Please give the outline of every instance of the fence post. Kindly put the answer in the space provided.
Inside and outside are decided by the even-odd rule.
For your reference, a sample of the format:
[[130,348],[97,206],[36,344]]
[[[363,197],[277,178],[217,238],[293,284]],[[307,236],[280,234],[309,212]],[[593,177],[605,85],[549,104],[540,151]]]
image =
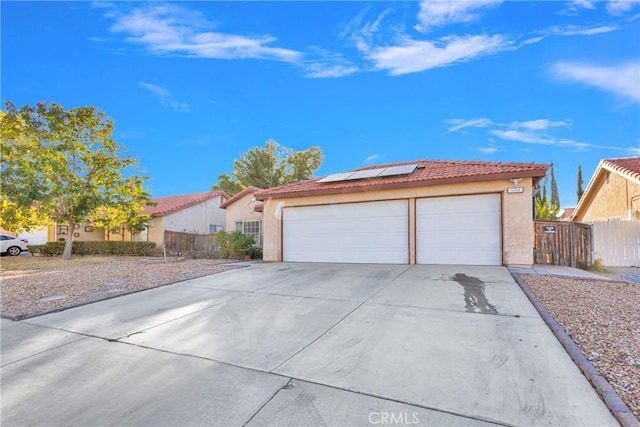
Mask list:
[[575,241],[574,243],[575,237],[575,223],[570,221],[569,226],[569,248],[570,262],[570,266],[575,268],[576,266]]

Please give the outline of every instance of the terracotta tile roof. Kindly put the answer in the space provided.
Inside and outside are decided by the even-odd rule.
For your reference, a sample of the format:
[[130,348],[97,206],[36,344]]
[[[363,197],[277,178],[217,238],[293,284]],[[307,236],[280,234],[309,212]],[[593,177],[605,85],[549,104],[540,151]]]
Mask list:
[[197,204],[204,202],[213,198],[223,196],[226,200],[229,197],[225,192],[219,190],[202,193],[162,197],[150,199],[157,205],[153,206],[147,206],[142,213],[154,217],[167,215]]
[[219,206],[223,209],[232,204],[236,201],[248,194],[252,194],[262,190],[256,187],[254,187],[250,186],[237,193]]
[[562,213],[557,219],[561,221],[569,221],[573,214],[576,208],[575,207],[571,207],[569,208],[565,208],[561,209]]
[[372,191],[410,187],[493,180],[530,177],[544,177],[549,166],[545,164],[467,161],[418,160],[413,161],[380,165],[374,165],[352,170],[356,171],[406,165],[417,164],[418,168],[412,174],[345,181],[322,183],[317,182],[322,178],[316,178],[288,185],[267,189],[256,193],[256,198],[261,201],[270,198],[281,198],[312,195],[313,194],[335,194],[351,192]]
[[619,158],[611,159],[603,159],[602,166],[608,169],[616,172],[622,175],[640,182],[640,156],[636,157]]

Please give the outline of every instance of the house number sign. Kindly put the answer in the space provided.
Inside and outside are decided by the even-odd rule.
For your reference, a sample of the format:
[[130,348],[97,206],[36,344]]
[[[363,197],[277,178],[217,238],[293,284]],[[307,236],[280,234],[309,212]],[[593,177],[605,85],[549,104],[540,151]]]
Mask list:
[[551,234],[555,234],[556,232],[556,226],[544,226],[543,229],[543,233]]

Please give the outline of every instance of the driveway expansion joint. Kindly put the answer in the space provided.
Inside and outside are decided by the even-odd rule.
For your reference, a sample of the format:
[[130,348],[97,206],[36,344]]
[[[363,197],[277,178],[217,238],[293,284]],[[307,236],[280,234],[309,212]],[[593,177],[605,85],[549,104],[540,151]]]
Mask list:
[[[294,380],[301,383],[306,383],[354,394],[373,398],[409,406],[435,412],[451,415],[476,421],[479,421],[505,427],[515,427],[515,425],[501,421],[477,415],[469,415],[446,410],[435,407],[401,400],[372,393],[349,389],[318,382],[302,379],[291,375],[290,380]],[[282,387],[279,391],[286,388]],[[279,375],[278,373],[274,373],[272,374]]]
[[278,394],[283,390],[287,390],[293,387],[292,386],[291,384],[292,380],[290,377],[286,384],[281,387],[268,399],[256,410],[246,422],[241,425],[244,427],[252,421],[259,412],[273,400],[276,396]]
[[382,287],[359,304],[337,321],[321,334],[292,355],[273,368],[270,372],[272,372],[279,368],[293,358],[310,346],[312,345],[336,327],[341,323],[349,316],[373,298],[383,290],[389,286],[410,269],[412,267],[408,266],[390,280]]

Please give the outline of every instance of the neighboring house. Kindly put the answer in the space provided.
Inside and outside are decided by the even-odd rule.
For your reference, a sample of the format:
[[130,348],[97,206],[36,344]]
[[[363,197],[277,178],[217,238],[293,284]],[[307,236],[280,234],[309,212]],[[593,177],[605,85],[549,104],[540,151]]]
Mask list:
[[226,231],[240,230],[245,234],[251,235],[255,237],[257,246],[262,246],[262,202],[255,200],[255,193],[262,190],[255,187],[248,187],[224,202],[220,207],[226,210]]
[[229,197],[222,191],[211,191],[211,192],[155,198],[151,199],[155,204],[144,209],[143,213],[151,216],[146,229],[141,233],[132,235],[124,225],[108,230],[101,228],[94,227],[89,223],[80,224],[76,225],[74,230],[70,231],[68,225],[59,224],[28,232],[19,233],[18,237],[28,239],[30,244],[42,244],[66,239],[73,232],[75,241],[154,241],[158,247],[162,247],[165,230],[204,234],[213,233],[225,229],[226,211],[219,206]]
[[226,211],[219,206],[229,197],[222,191],[212,191],[203,193],[152,198],[155,205],[146,207],[142,213],[151,217],[147,225],[147,229],[141,233],[133,236],[122,226],[113,230],[108,230],[107,240],[126,240],[149,241],[155,242],[160,249],[164,241],[164,230],[204,234],[214,233],[225,228]]
[[421,160],[416,161],[373,166],[260,191],[254,195],[264,202],[263,225],[263,241],[264,260],[273,261],[421,264],[528,265],[533,264],[533,187],[546,174],[548,164]]
[[579,221],[640,220],[640,157],[630,157],[626,158],[605,159],[601,160],[572,216],[572,220]]
[[566,222],[571,221],[571,218],[575,209],[575,207],[571,207],[567,208],[561,208],[557,214],[556,214],[558,222],[559,221],[564,221]]
[[[70,233],[68,225],[58,224],[32,230],[28,232],[24,231],[16,234],[21,239],[27,239],[30,245],[38,245],[67,239]],[[105,240],[105,234],[104,229],[94,227],[89,223],[85,223],[76,225],[73,231],[74,237],[74,241],[101,241]]]

